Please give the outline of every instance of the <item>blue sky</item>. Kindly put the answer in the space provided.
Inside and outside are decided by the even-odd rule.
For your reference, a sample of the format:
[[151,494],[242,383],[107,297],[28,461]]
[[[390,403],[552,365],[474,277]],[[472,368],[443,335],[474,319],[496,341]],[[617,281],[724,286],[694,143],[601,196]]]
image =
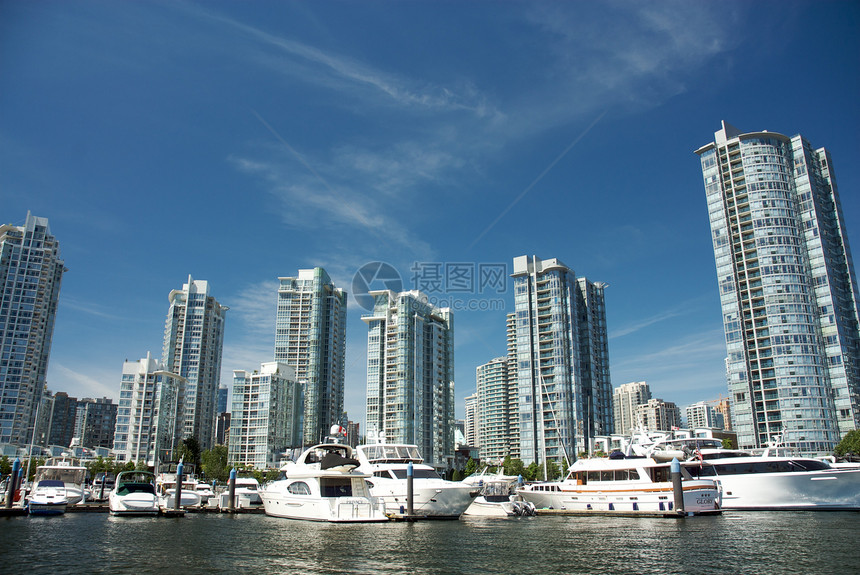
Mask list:
[[[69,270],[64,277],[48,376],[49,389],[82,396],[117,396],[122,362],[160,353],[168,293],[192,277],[208,280],[218,301],[229,306],[221,381],[230,382],[233,369],[253,369],[273,355],[276,279],[319,264],[350,292],[355,271],[368,262],[389,262],[410,285],[413,263],[508,264],[518,254],[561,259],[581,276],[611,284],[606,291],[612,383],[647,380],[654,395],[683,405],[725,394],[724,343],[701,173],[694,150],[710,141],[724,119],[744,131],[766,130],[803,135],[832,154],[852,245],[860,250],[860,105],[860,2],[95,2],[11,1],[0,4],[0,221],[22,224],[28,210],[49,220]],[[455,312],[456,393],[461,416],[463,398],[475,391],[475,366],[505,354],[504,310]],[[348,315],[346,405],[351,419],[364,421],[366,331],[361,308],[351,296]],[[505,294],[476,294],[473,299],[501,298],[512,309],[510,283]]]

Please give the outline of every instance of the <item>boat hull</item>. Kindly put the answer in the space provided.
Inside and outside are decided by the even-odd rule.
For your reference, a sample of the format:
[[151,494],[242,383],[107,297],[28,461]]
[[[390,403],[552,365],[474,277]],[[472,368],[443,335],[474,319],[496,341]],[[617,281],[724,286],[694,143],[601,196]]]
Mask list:
[[[671,483],[663,482],[637,486],[623,487],[619,485],[615,486],[561,484],[541,484],[528,486],[518,492],[523,499],[532,503],[539,509],[553,509],[575,511],[592,511],[625,513],[630,512],[678,512],[674,505],[674,491]],[[683,513],[714,513],[722,508],[719,489],[713,481],[694,480],[683,482]]]
[[[413,485],[413,495],[412,514],[432,518],[449,519],[458,518],[467,509],[475,498],[475,487],[438,480],[425,481],[417,478]],[[382,479],[374,477],[370,479],[374,486],[369,490],[373,496],[384,501],[386,513],[397,515],[407,514],[408,508],[406,493],[406,481]]]
[[31,501],[28,505],[28,513],[31,515],[57,515],[64,514],[68,503],[64,501],[60,502],[45,502]]
[[799,473],[763,473],[736,475],[719,475],[713,478],[720,483],[723,493],[723,508],[735,510],[860,510],[860,470],[835,469],[830,471],[822,471]]
[[269,491],[260,493],[266,514],[271,516],[291,519],[332,522],[365,522],[388,521],[388,517],[384,513],[382,507],[369,499],[361,497],[323,498],[308,496],[295,495],[287,493]]
[[118,496],[112,493],[109,497],[109,508],[112,515],[157,515],[159,512],[159,503],[157,497],[154,495],[143,493],[134,493],[124,496]]

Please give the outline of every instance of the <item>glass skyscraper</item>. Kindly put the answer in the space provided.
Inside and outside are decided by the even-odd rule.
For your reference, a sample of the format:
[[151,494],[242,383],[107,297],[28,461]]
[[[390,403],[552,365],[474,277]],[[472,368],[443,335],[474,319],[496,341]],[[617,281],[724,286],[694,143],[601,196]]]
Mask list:
[[842,435],[860,425],[860,336],[858,316],[858,290],[830,155],[824,148],[814,149],[800,134],[791,138],[768,131],[744,133],[724,122],[712,141],[696,151],[700,158],[709,213],[727,347],[727,377],[732,406],[731,419],[741,448],[762,447],[777,435],[789,446],[810,454],[829,454]]
[[62,277],[66,269],[60,256],[58,240],[50,233],[47,219],[33,216],[28,212],[24,226],[0,225],[0,399],[0,443],[26,445],[31,441],[39,404],[45,392],[47,370]]
[[181,290],[172,290],[169,295],[170,306],[165,326],[162,360],[166,371],[179,375],[185,380],[180,389],[180,410],[178,414],[182,439],[193,437],[198,440],[201,451],[213,447],[216,424],[216,414],[221,367],[224,333],[227,308],[210,295],[208,282],[204,280],[195,280],[190,276]]
[[533,256],[514,257],[515,331],[516,369],[519,423],[519,453],[524,463],[552,460],[563,470],[579,452],[588,452],[595,436],[609,434],[613,430],[612,389],[610,382],[604,296],[605,284],[591,282],[584,278],[577,279],[571,269],[557,259],[542,260]]
[[427,463],[438,466],[448,466],[454,454],[453,430],[455,418],[454,379],[453,314],[449,308],[438,308],[429,303],[425,295],[416,290],[398,293],[382,290],[369,292],[374,299],[374,312],[363,317],[368,326],[367,400],[366,409],[368,436],[384,431],[386,442],[416,444]]
[[298,277],[279,277],[274,360],[295,367],[297,380],[304,385],[303,445],[317,444],[324,440],[332,425],[339,423],[345,426],[343,415],[345,371],[345,351],[347,294],[343,289],[337,288],[323,268],[299,270]]

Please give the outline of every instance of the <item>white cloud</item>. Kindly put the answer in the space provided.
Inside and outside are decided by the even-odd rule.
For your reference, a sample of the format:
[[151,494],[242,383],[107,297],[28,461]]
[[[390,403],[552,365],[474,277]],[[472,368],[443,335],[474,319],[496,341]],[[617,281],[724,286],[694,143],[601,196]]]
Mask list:
[[120,370],[100,370],[89,367],[85,374],[65,365],[57,363],[51,367],[55,371],[67,381],[63,381],[62,390],[71,396],[81,398],[87,397],[94,398],[107,397],[116,398],[119,387],[119,380]]

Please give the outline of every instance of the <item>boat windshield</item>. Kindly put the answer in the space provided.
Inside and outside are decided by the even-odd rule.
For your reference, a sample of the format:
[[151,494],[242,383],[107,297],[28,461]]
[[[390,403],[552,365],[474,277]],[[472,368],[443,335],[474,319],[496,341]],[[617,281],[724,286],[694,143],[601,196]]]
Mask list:
[[37,480],[40,481],[45,479],[61,481],[65,483],[82,484],[84,480],[86,472],[86,468],[64,467],[39,467],[37,471]]
[[381,444],[364,446],[360,448],[370,462],[376,463],[381,462],[406,462],[421,463],[423,460],[416,446],[404,445],[393,445]]

